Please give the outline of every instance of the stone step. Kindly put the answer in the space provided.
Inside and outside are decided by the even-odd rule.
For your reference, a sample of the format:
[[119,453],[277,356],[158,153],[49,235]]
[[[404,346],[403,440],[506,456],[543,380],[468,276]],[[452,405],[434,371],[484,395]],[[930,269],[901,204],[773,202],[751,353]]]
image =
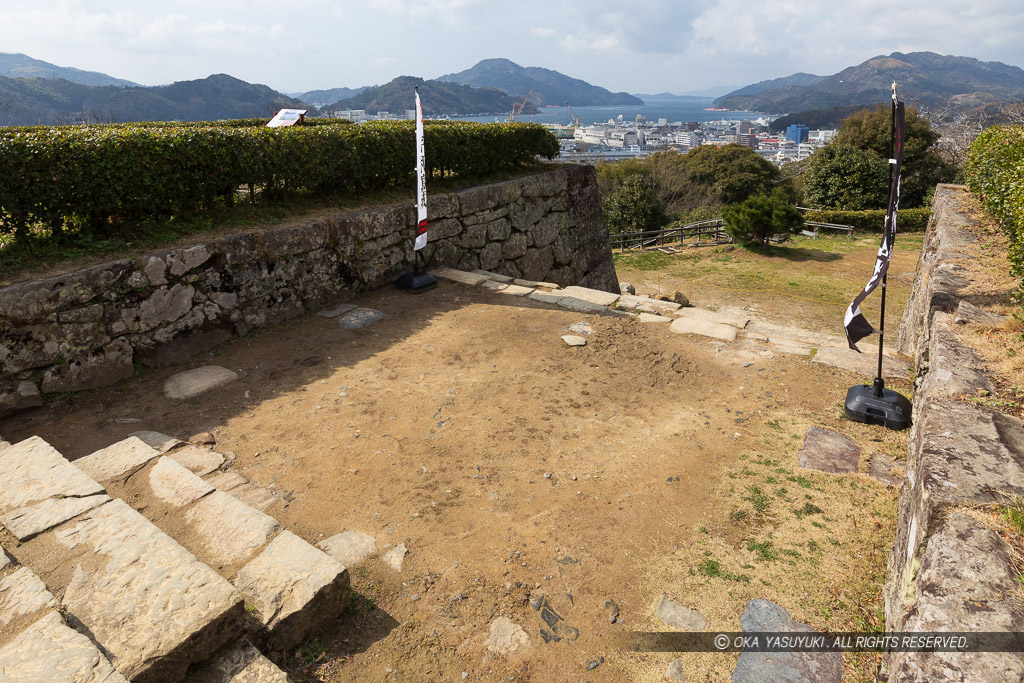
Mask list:
[[189,683],[288,683],[288,676],[272,662],[265,657],[247,640],[243,638],[208,663],[190,673]]
[[[193,446],[170,450],[165,456],[133,436],[75,462],[87,472],[99,472],[108,494],[126,501],[235,586],[265,628],[269,647],[281,651],[300,644],[309,634],[338,617],[345,608],[349,595],[349,575],[345,566],[286,530],[273,518],[213,485],[231,479],[230,473],[218,473],[206,482],[185,465],[196,462],[195,454],[183,457]],[[249,484],[238,485],[237,476],[234,491]],[[200,472],[206,467],[200,462],[196,466]]]
[[[243,625],[244,608],[241,596],[229,583],[122,501],[111,501],[101,486],[40,438],[33,437],[0,451],[0,521],[20,542],[6,549],[20,565],[34,571],[51,594],[59,597],[58,606],[75,629],[89,635],[123,677],[141,682],[181,680],[191,663],[204,661],[223,647]],[[46,623],[39,639],[61,641],[68,635],[54,635],[57,625]],[[138,461],[139,454],[134,447],[118,455],[126,462]],[[12,657],[23,657],[25,651],[22,647]],[[23,575],[21,586],[32,587]]]

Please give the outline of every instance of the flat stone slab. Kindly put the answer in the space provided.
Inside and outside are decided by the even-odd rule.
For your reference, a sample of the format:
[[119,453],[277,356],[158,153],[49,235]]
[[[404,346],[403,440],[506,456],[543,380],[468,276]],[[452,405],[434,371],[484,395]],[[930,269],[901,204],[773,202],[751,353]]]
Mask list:
[[339,562],[288,531],[283,531],[260,555],[242,568],[235,580],[236,588],[257,607],[261,622],[269,630],[271,645],[274,649],[286,650],[298,645],[313,631],[335,619],[342,613],[349,597],[349,577],[346,568]]
[[192,445],[188,445],[174,451],[168,456],[185,467],[194,474],[201,477],[209,474],[219,469],[223,464],[225,460],[224,456],[215,451]]
[[669,323],[673,322],[673,319],[665,316],[643,312],[639,316],[639,321],[642,323]]
[[694,317],[682,317],[673,321],[670,326],[670,331],[680,334],[693,334],[717,339],[728,342],[734,341],[738,334],[739,329],[731,325],[713,322]]
[[490,279],[489,276],[482,275],[475,273],[462,271],[450,268],[441,267],[431,269],[430,273],[436,277],[445,279],[451,281],[472,286],[476,286]]
[[524,629],[506,617],[500,617],[491,623],[488,637],[485,642],[485,646],[490,652],[501,655],[508,655],[520,649],[528,649],[531,644],[530,639]]
[[814,347],[804,343],[795,341],[775,339],[770,338],[769,341],[772,351],[780,353],[805,357],[811,356],[814,351]]
[[206,478],[205,481],[216,489],[227,492],[232,490],[249,482],[244,476],[235,472],[222,472]]
[[1003,324],[1008,318],[1003,315],[987,311],[962,299],[958,305],[953,322],[956,324],[979,324],[993,326],[997,326]]
[[176,507],[183,507],[196,501],[215,490],[212,486],[205,482],[182,465],[169,457],[161,457],[149,472],[149,485],[153,494],[163,502]]
[[338,325],[344,329],[353,330],[360,329],[383,319],[387,316],[382,312],[374,309],[364,308],[357,308],[338,318]]
[[400,544],[390,549],[384,554],[382,558],[385,563],[397,572],[401,573],[405,557],[408,551],[404,544]]
[[624,310],[635,310],[652,314],[667,315],[678,311],[681,307],[679,303],[665,301],[633,295],[622,294],[617,303],[617,308]]
[[370,535],[354,531],[346,531],[319,542],[317,546],[346,567],[353,567],[359,564],[369,556],[376,551],[376,539]]
[[110,662],[87,637],[68,627],[58,613],[51,611],[37,621],[0,649],[0,679],[7,681],[17,681],[47,683],[128,683],[127,679],[112,666]]
[[15,509],[0,516],[0,523],[22,542],[111,500],[108,495],[99,494],[85,497],[50,498],[29,506]]
[[592,334],[594,331],[592,327],[588,323],[584,321],[567,326],[565,329],[578,335],[584,335],[584,336]]
[[146,430],[142,430],[133,433],[129,436],[136,437],[152,448],[163,454],[181,444],[185,442],[175,438],[158,432]]
[[544,303],[555,304],[557,305],[564,297],[563,295],[548,293],[534,290],[530,295],[529,293],[528,298],[537,301]]
[[508,288],[509,285],[502,283],[489,280],[482,283],[479,286],[483,289],[491,291],[502,291]]
[[702,631],[707,629],[708,623],[705,617],[698,611],[679,604],[675,602],[667,596],[662,595],[655,609],[655,615],[668,626],[683,631]]
[[261,654],[248,640],[242,639],[238,644],[222,653],[216,658],[191,675],[189,681],[193,683],[288,683],[287,675],[268,659]]
[[517,278],[512,281],[515,285],[536,289],[540,288],[545,289],[555,290],[559,288],[557,284],[548,282],[536,281],[519,278]]
[[0,571],[2,571],[6,566],[10,564],[11,561],[4,550],[0,547]]
[[205,549],[214,562],[228,565],[249,559],[280,527],[276,520],[244,503],[230,494],[220,491],[214,491],[197,502],[185,515],[185,519],[203,540]]
[[187,400],[221,387],[238,379],[237,373],[219,366],[205,366],[173,375],[164,384],[163,389],[165,396],[173,400]]
[[561,307],[575,312],[588,313],[602,313],[608,310],[605,306],[593,303],[572,297],[564,296],[557,301],[557,305]]
[[894,468],[902,465],[885,455],[878,453],[872,453],[870,457],[868,473],[871,477],[889,486],[895,486],[904,478],[893,473]]
[[160,453],[135,436],[123,440],[75,461],[74,465],[93,479],[99,482],[105,482],[138,468],[155,458],[160,457]]
[[58,605],[56,600],[36,574],[26,567],[20,567],[5,577],[0,578],[0,636],[5,628],[20,618],[28,616],[46,608],[54,608]]
[[[820,346],[811,362],[821,363],[855,372],[868,377],[875,377],[877,370],[877,346],[874,353],[870,353],[865,348],[865,353],[858,353],[845,347]],[[883,354],[883,378],[899,378],[906,379],[910,377],[911,368],[909,364]]]
[[226,581],[122,501],[113,501],[87,513],[82,519],[52,533],[57,545],[66,550],[61,560],[76,568],[62,598],[62,606],[84,625],[108,654],[117,670],[133,680],[178,680],[192,661],[203,661],[221,648],[239,630],[243,611],[240,595]]
[[326,318],[335,318],[341,315],[350,312],[358,307],[354,304],[345,303],[321,310],[319,315]]
[[483,276],[497,283],[508,284],[513,283],[514,278],[512,277],[480,269],[474,269],[471,273]]
[[619,300],[620,295],[604,291],[575,286],[570,286],[559,291],[558,293],[594,304],[605,307],[609,306]]
[[750,321],[750,317],[741,312],[730,310],[711,311],[711,310],[692,307],[687,307],[678,309],[675,315],[680,318],[701,320],[713,323],[732,326],[738,329],[744,329]]
[[259,511],[264,511],[279,499],[272,492],[265,488],[257,486],[251,483],[246,483],[231,490],[231,495],[237,498],[244,503]]
[[581,347],[586,346],[587,342],[585,338],[577,335],[563,335],[561,338],[565,344],[571,347]]
[[[842,658],[840,652],[753,652],[743,651],[731,678],[733,683],[762,683],[766,681],[785,681],[789,683],[840,683],[842,679]],[[789,632],[815,634],[820,633],[811,627],[793,620],[785,609],[767,600],[757,599],[748,603],[741,617],[741,625],[744,632]]]
[[850,439],[839,433],[810,426],[807,431],[804,438],[802,447],[798,454],[798,465],[803,468],[816,470],[829,473],[848,473],[857,472],[862,449]]
[[502,291],[503,294],[524,297],[535,291],[533,288],[512,284],[505,287]]
[[34,436],[0,451],[0,491],[0,512],[7,512],[54,497],[87,496],[105,493],[104,489],[95,481],[69,462],[57,451],[39,437]]

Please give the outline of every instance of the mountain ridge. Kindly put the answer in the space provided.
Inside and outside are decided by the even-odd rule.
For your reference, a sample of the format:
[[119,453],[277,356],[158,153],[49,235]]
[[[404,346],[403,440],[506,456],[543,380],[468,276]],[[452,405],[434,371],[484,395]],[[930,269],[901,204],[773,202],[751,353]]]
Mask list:
[[[500,90],[493,88],[478,88],[454,83],[409,76],[400,76],[383,85],[365,88],[357,95],[326,106],[326,110],[359,109],[372,113],[383,111],[397,114],[413,108],[413,88],[419,87],[424,114],[428,116],[508,113],[520,104],[520,100]],[[533,113],[537,111],[529,102],[524,109],[524,113]]]

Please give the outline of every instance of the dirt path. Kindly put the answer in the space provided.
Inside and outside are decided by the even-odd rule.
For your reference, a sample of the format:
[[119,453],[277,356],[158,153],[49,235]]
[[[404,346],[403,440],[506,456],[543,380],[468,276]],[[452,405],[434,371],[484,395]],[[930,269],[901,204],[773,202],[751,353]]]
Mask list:
[[[65,397],[27,416],[0,422],[0,433],[13,442],[37,433],[70,457],[79,457],[144,428],[184,438],[207,429],[216,435],[218,450],[235,454],[233,469],[282,496],[267,512],[311,543],[350,529],[375,536],[379,553],[351,570],[356,597],[346,618],[277,662],[307,680],[344,681],[467,680],[658,680],[672,656],[620,651],[626,631],[665,629],[651,614],[661,593],[702,610],[713,629],[737,629],[745,601],[767,596],[817,628],[857,628],[872,621],[895,493],[861,474],[836,477],[796,473],[796,452],[808,424],[838,428],[866,448],[897,454],[903,442],[841,419],[836,405],[857,376],[768,351],[753,362],[737,357],[731,347],[617,317],[580,314],[505,295],[445,283],[418,297],[380,289],[357,302],[385,312],[388,318],[361,331],[342,330],[335,321],[311,315],[228,344],[193,365],[216,363],[240,372],[241,380],[193,401],[175,403],[161,395],[162,380],[185,367],[146,372],[114,388]],[[509,655],[495,655],[484,647],[490,623],[505,616],[523,628],[530,642]],[[683,659],[689,680],[728,680],[736,655],[695,655]],[[580,321],[593,328],[585,348],[568,348],[559,337]],[[400,574],[378,555],[400,542],[409,549]],[[547,624],[529,604],[531,593],[547,597]],[[809,502],[818,507],[820,519],[790,513]],[[611,624],[604,600],[613,599],[620,611],[620,623]],[[764,492],[772,504],[752,502],[751,487]],[[780,552],[762,562],[765,538]],[[541,629],[562,639],[545,644]],[[710,558],[723,570],[708,572]]]

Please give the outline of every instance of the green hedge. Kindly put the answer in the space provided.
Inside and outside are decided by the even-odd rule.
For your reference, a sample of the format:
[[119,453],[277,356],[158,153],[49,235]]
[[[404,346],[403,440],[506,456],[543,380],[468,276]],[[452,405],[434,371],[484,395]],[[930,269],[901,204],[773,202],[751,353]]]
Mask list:
[[971,191],[976,194],[987,211],[998,220],[1010,240],[1008,255],[1012,275],[1024,279],[1024,125],[1009,126],[993,126],[982,132],[971,145],[965,167],[967,183]]
[[[361,125],[321,125],[272,129],[263,126],[211,124],[69,126],[0,129],[0,169],[4,170],[0,191],[0,233],[26,234],[32,224],[41,224],[56,232],[78,225],[101,232],[109,226],[194,213],[221,201],[231,202],[239,188],[247,185],[251,192],[270,190],[302,190],[318,194],[355,193],[411,184],[415,173],[414,122],[368,122]],[[559,153],[558,141],[541,126],[533,124],[481,124],[469,122],[439,122],[425,125],[428,171],[471,178],[511,170],[540,156],[551,159]]]
[[[803,218],[808,221],[840,224],[853,226],[857,230],[881,233],[884,227],[886,209],[872,209],[855,211],[841,210],[818,210],[808,211]],[[897,232],[916,232],[925,230],[931,213],[929,208],[900,209],[897,218]]]

